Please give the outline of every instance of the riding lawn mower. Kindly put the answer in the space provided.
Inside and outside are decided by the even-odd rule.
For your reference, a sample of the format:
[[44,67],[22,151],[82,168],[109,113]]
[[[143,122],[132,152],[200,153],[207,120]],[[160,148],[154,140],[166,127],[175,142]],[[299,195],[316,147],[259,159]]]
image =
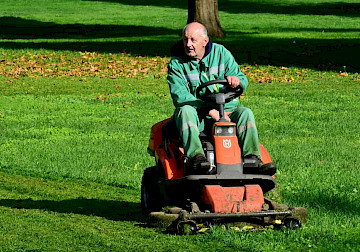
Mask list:
[[[244,158],[241,153],[236,134],[236,123],[225,121],[224,110],[224,104],[243,94],[243,87],[232,88],[225,80],[214,80],[202,84],[196,89],[197,97],[213,108],[219,109],[220,119],[212,125],[212,133],[201,132],[200,137],[206,158],[210,164],[210,170],[204,174],[192,174],[187,167],[187,161],[174,120],[171,117],[152,126],[148,150],[151,155],[155,157],[156,165],[145,169],[142,179],[141,192],[141,204],[143,213],[149,216],[152,223],[156,223],[171,232],[173,231],[179,234],[195,234],[205,226],[220,224],[225,225],[234,225],[248,223],[262,227],[274,227],[295,229],[300,227],[307,219],[307,213],[305,208],[289,207],[284,204],[279,204],[263,195],[276,187],[275,175],[265,175],[251,172],[253,168],[258,166],[258,159]],[[201,94],[201,90],[213,84],[220,84],[226,87],[217,93],[206,93]],[[261,160],[264,164],[272,162],[270,155],[260,142]]]

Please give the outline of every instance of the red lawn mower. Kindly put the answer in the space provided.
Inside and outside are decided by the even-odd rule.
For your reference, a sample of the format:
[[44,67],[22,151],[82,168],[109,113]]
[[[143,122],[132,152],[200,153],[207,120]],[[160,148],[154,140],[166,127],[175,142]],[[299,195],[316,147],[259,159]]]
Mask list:
[[[251,174],[251,168],[258,165],[258,159],[243,159],[236,134],[236,123],[225,121],[224,112],[224,104],[243,94],[242,86],[232,89],[226,80],[217,80],[204,83],[197,88],[197,96],[212,107],[218,109],[221,119],[213,124],[212,134],[199,133],[205,155],[210,163],[210,170],[205,174],[195,175],[187,171],[186,160],[179,136],[173,119],[171,118],[159,122],[152,126],[148,150],[151,155],[155,157],[156,165],[145,169],[142,179],[141,192],[141,205],[144,214],[149,215],[150,219],[156,222],[161,226],[180,234],[193,234],[200,230],[204,225],[217,224],[251,223],[255,225],[285,227],[293,229],[299,228],[307,218],[306,208],[291,208],[283,204],[278,204],[263,196],[275,187],[276,183],[274,176],[258,174]],[[226,88],[218,93],[213,93],[200,95],[200,91],[213,84],[223,84]],[[263,164],[272,162],[271,158],[264,146],[260,144],[261,155]]]

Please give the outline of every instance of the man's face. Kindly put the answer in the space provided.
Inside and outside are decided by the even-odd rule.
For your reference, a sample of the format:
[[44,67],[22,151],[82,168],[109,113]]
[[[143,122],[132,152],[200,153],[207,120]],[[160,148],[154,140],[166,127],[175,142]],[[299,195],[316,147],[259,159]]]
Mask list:
[[203,36],[199,30],[190,28],[186,30],[185,31],[183,37],[183,41],[185,52],[188,56],[195,59],[200,60],[202,59],[205,53],[205,47],[208,42],[208,38]]

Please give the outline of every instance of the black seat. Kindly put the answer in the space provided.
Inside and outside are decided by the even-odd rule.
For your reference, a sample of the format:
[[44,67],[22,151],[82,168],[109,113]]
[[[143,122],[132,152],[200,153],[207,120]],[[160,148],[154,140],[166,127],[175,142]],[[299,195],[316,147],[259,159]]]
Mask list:
[[173,140],[178,140],[180,137],[178,130],[176,126],[175,120],[176,119],[172,118],[162,126],[162,139],[163,141],[168,140],[175,139]]

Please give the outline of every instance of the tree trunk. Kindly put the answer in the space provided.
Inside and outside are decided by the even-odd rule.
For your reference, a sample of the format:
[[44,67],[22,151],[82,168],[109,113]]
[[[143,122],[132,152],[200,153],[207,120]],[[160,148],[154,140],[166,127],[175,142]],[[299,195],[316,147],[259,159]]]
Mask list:
[[203,24],[207,28],[209,36],[218,37],[224,37],[225,35],[224,31],[221,26],[219,18],[218,9],[218,0],[188,0],[188,18],[187,23],[196,22]]

